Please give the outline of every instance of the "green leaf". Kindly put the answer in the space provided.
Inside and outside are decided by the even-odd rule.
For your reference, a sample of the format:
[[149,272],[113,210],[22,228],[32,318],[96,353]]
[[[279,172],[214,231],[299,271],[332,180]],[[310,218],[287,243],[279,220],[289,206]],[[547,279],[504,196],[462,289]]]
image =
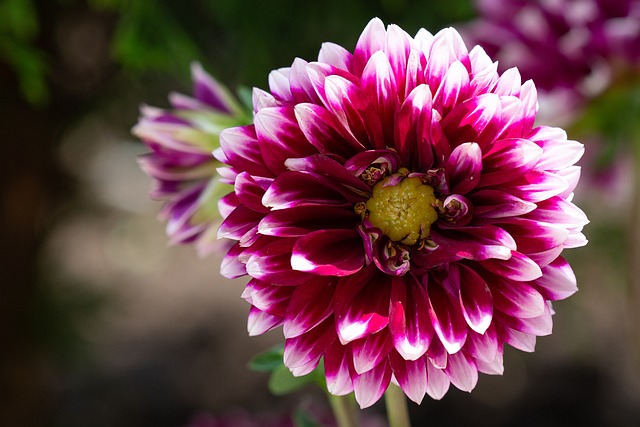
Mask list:
[[271,376],[268,383],[268,387],[271,393],[277,396],[285,395],[293,392],[315,381],[313,374],[299,377],[293,376],[289,369],[283,365],[274,371]]
[[277,369],[283,367],[283,345],[279,344],[261,353],[260,353],[250,360],[248,366],[251,370],[259,372],[273,372]]

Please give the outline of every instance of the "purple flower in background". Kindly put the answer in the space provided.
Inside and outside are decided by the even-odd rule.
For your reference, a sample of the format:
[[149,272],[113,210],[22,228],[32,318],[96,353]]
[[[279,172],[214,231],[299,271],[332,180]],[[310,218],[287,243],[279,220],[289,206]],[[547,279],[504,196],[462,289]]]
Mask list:
[[192,67],[193,97],[172,93],[169,97],[172,109],[166,110],[145,105],[141,107],[141,117],[132,131],[152,151],[139,159],[140,166],[154,181],[154,187],[150,194],[152,198],[166,201],[159,216],[167,222],[167,232],[171,243],[194,243],[201,256],[209,253],[213,248],[220,219],[217,207],[218,198],[229,190],[218,179],[217,169],[220,165],[211,152],[219,146],[219,135],[222,130],[229,127],[249,123],[246,115],[227,90],[202,69],[201,64],[194,63]]
[[475,387],[479,372],[501,375],[504,343],[525,351],[533,351],[536,337],[552,333],[551,301],[566,298],[577,290],[575,276],[560,252],[587,243],[581,229],[589,220],[570,200],[581,171],[574,163],[581,157],[584,147],[558,128],[532,127],[537,113],[537,93],[531,80],[523,83],[516,68],[498,75],[495,64],[479,46],[468,51],[458,32],[449,27],[434,36],[422,28],[413,38],[396,25],[387,26],[374,18],[363,31],[352,54],[336,44],[324,43],[316,63],[296,59],[290,67],[273,71],[269,77],[270,92],[254,89],[255,124],[223,130],[216,156],[230,166],[222,175],[236,190],[220,200],[224,219],[218,235],[237,241],[223,261],[222,272],[227,277],[251,276],[242,296],[250,303],[249,332],[255,336],[282,324],[285,338],[284,363],[296,376],[310,373],[323,358],[328,390],[337,396],[354,391],[361,408],[374,404],[394,380],[412,401],[420,402],[426,393],[437,400],[447,392],[450,384],[468,392]]
[[465,30],[468,39],[482,46],[491,57],[499,61],[500,66],[506,68],[517,66],[525,79],[531,78],[542,91],[561,93],[574,105],[586,97],[593,96],[606,88],[619,68],[637,67],[640,63],[640,0],[505,0],[475,0],[480,17]]

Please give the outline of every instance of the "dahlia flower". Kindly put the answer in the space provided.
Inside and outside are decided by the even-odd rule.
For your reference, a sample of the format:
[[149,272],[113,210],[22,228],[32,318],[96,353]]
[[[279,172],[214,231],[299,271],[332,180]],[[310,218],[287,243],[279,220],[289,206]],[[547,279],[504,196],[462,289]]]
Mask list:
[[523,82],[515,68],[498,75],[497,66],[478,45],[469,52],[457,31],[449,27],[433,35],[421,28],[413,38],[394,24],[387,27],[375,18],[365,28],[352,53],[335,44],[324,43],[315,63],[296,58],[291,67],[274,70],[269,77],[269,92],[254,88],[254,124],[223,130],[215,156],[228,165],[223,180],[234,184],[234,191],[219,200],[223,220],[218,235],[235,241],[220,267],[225,277],[251,276],[242,296],[251,304],[247,329],[252,336],[282,325],[285,339],[284,362],[294,375],[307,375],[323,360],[328,390],[336,396],[353,392],[361,408],[374,404],[393,380],[416,403],[427,394],[439,400],[451,385],[469,392],[475,387],[479,373],[502,374],[504,343],[524,351],[533,351],[537,337],[552,333],[552,303],[577,291],[575,276],[560,252],[587,243],[581,229],[589,220],[570,200],[581,170],[573,164],[581,157],[584,147],[558,128],[533,126],[538,108],[534,83]]
[[218,178],[216,169],[221,165],[210,153],[219,146],[219,134],[224,128],[244,124],[249,122],[239,105],[224,87],[202,69],[201,64],[195,63],[191,66],[194,98],[173,92],[168,96],[173,109],[168,110],[142,105],[140,122],[131,130],[152,151],[138,159],[141,167],[155,182],[150,194],[152,198],[166,201],[159,216],[167,222],[166,231],[172,244],[193,242],[201,255],[209,253],[215,245],[217,228],[220,219],[217,209],[218,198],[228,191]]
[[586,97],[594,95],[606,88],[618,68],[638,67],[640,63],[640,0],[547,0],[543,1],[523,0],[476,0],[480,18],[469,26],[467,37],[484,47],[488,54],[505,67],[517,66],[524,77],[533,79],[539,89],[546,91],[561,91],[569,101],[575,103]]

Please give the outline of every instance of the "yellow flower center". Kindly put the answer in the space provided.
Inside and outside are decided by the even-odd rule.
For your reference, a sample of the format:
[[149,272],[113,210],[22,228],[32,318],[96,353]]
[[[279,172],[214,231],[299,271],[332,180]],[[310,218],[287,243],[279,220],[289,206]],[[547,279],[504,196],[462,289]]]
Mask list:
[[419,240],[428,238],[431,224],[437,220],[438,215],[434,207],[436,200],[432,186],[424,185],[418,177],[405,178],[395,185],[385,185],[393,177],[388,177],[374,185],[372,192],[372,196],[366,203],[369,223],[378,228],[393,241],[400,242],[406,245],[415,245]]

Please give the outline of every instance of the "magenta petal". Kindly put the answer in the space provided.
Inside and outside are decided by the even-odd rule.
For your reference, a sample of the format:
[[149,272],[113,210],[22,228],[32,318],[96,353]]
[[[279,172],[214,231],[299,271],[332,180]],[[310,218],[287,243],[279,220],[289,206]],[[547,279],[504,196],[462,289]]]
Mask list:
[[265,213],[269,211],[262,203],[262,199],[267,188],[272,181],[271,179],[261,178],[256,178],[245,172],[238,174],[235,181],[235,192],[240,203],[252,210],[258,212]]
[[224,277],[231,279],[237,278],[247,274],[245,264],[239,259],[238,255],[246,249],[239,245],[239,243],[235,243],[231,248],[224,257],[221,263],[220,274]]
[[286,67],[287,68],[281,68],[270,72],[268,78],[269,87],[270,91],[278,101],[293,101],[289,82],[290,68]]
[[526,352],[532,352],[535,350],[536,340],[536,336],[532,334],[521,332],[503,325],[499,329],[499,335],[502,340],[506,343],[519,350]]
[[[286,366],[294,372],[301,375],[311,372],[317,365],[324,352],[335,340],[334,322],[331,318],[306,333],[294,338],[289,338],[285,340],[283,361]],[[295,368],[303,368],[301,371]]]
[[381,51],[377,51],[371,57],[364,68],[361,80],[361,86],[369,95],[373,101],[378,113],[379,119],[382,124],[385,139],[390,140],[393,135],[394,122],[396,107],[398,102],[397,95],[397,87],[395,77],[387,56]]
[[360,76],[366,64],[371,56],[376,52],[380,50],[384,50],[386,43],[386,32],[384,24],[379,18],[372,18],[369,22],[361,34],[356,44],[353,56],[351,71],[355,76]]
[[530,202],[536,203],[561,194],[569,188],[569,183],[561,176],[557,174],[543,171],[531,171],[503,185],[496,187],[496,189],[508,192],[517,197]]
[[308,62],[300,58],[295,58],[290,69],[289,76],[289,82],[292,96],[295,102],[300,103],[311,103],[318,104],[320,103],[320,99],[315,91],[313,84],[311,83],[307,69]]
[[511,316],[525,318],[537,317],[543,314],[545,309],[546,304],[541,294],[528,284],[524,282],[518,282],[496,277],[492,284],[492,289],[494,297],[494,305],[496,309]]
[[537,203],[537,208],[525,216],[534,221],[544,222],[561,225],[568,227],[575,228],[585,226],[589,221],[583,211],[572,203],[558,196]]
[[282,316],[277,316],[261,310],[255,307],[251,307],[248,317],[247,329],[250,336],[255,336],[260,335],[272,329],[281,325],[283,320]]
[[445,28],[436,34],[431,44],[425,72],[425,76],[433,93],[437,91],[449,68],[454,61],[461,61],[468,64],[468,52],[464,43],[459,33],[452,28]]
[[[283,334],[285,338],[292,338],[298,336],[315,327],[327,318],[333,313],[333,297],[336,286],[336,280],[329,278],[315,278],[295,287],[288,303],[283,329]],[[282,287],[281,288],[289,289],[292,287]]]
[[460,351],[455,354],[450,355],[447,367],[445,369],[446,374],[447,374],[452,384],[462,391],[471,392],[477,383],[478,379],[478,373],[476,365],[472,358],[468,356],[465,352]]
[[553,327],[552,316],[552,312],[548,302],[547,303],[542,315],[530,318],[522,318],[505,315],[496,312],[496,317],[499,317],[499,322],[505,326],[524,333],[539,336],[543,336],[550,335]]
[[291,287],[273,285],[256,279],[251,279],[240,296],[256,308],[282,318],[285,314],[295,288]]
[[321,63],[327,64],[345,71],[349,71],[352,58],[352,54],[347,50],[341,46],[330,42],[326,42],[322,44],[318,57],[318,61]]
[[[407,64],[410,54],[412,46],[411,36],[398,26],[391,24],[387,29],[387,36],[385,52],[391,66],[397,87],[397,94],[401,95],[405,93],[405,84],[407,77]],[[402,96],[400,96],[399,101],[402,101]]]
[[512,255],[508,260],[490,259],[479,262],[483,267],[499,276],[505,277],[515,281],[529,281],[534,280],[542,276],[542,272],[539,266],[528,257],[516,251],[512,251]]
[[442,399],[448,390],[450,385],[450,382],[449,378],[442,369],[435,368],[431,363],[426,363],[427,367],[427,394],[431,397],[436,400]]
[[356,340],[351,343],[351,347],[353,356],[353,367],[355,372],[359,374],[369,371],[382,362],[386,360],[393,347],[388,331],[384,329],[381,331],[361,339]]
[[464,265],[459,265],[459,271],[460,283],[459,300],[465,320],[471,329],[480,334],[484,334],[491,323],[493,314],[493,302],[492,293],[487,284],[480,275],[470,268]]
[[361,409],[367,408],[372,405],[380,399],[388,387],[391,377],[392,372],[389,363],[386,361],[381,363],[371,370],[361,374],[352,375],[355,397]]
[[252,210],[242,205],[240,205],[227,216],[218,229],[218,238],[228,238],[236,240],[240,240],[244,235],[257,225],[264,214]]
[[370,195],[370,188],[349,171],[346,166],[342,165],[331,157],[324,155],[319,154],[301,158],[294,158],[286,160],[286,165],[289,170],[312,173],[324,177],[340,190],[348,200],[356,202],[363,201],[363,196],[366,200]]
[[291,270],[291,257],[293,246],[296,240],[283,238],[277,240],[271,241],[261,246],[254,244],[245,252],[247,273],[253,277],[268,282],[290,286],[301,284],[312,277],[307,273]]
[[428,304],[425,290],[414,278],[393,278],[392,285],[389,318],[389,327],[395,348],[402,357],[407,360],[415,360],[422,356],[428,349],[434,332],[428,313]]
[[295,115],[301,130],[307,139],[320,153],[327,154],[336,154],[345,157],[350,157],[364,148],[353,136],[349,134],[330,112],[321,106],[312,104],[297,104],[295,107]]
[[495,326],[491,325],[483,334],[475,333],[470,333],[464,350],[471,356],[478,360],[489,362],[493,361],[498,353],[502,344],[498,342],[498,337]]
[[259,224],[259,234],[282,237],[294,237],[303,236],[313,231],[319,230],[336,229],[354,229],[359,218],[352,209],[339,208],[328,206],[301,206],[301,207],[278,210],[274,210],[263,218]]
[[563,257],[558,258],[546,266],[542,268],[543,275],[533,282],[535,286],[546,300],[559,300],[567,298],[578,290],[576,278],[570,265]]
[[245,171],[255,176],[272,177],[273,173],[265,164],[253,124],[248,126],[230,128],[226,129],[220,133],[220,145],[226,159],[226,163],[238,171]]
[[327,206],[348,207],[352,206],[345,198],[338,187],[325,178],[315,174],[292,171],[279,176],[267,190],[264,195],[262,201],[263,205],[275,210],[292,208],[302,206]]
[[471,143],[464,143],[458,146],[452,151],[445,167],[445,174],[450,192],[463,195],[474,189],[479,183],[482,170],[482,151],[477,143],[469,142]]
[[537,207],[535,203],[525,201],[506,192],[490,189],[483,189],[473,193],[470,197],[474,207],[474,214],[476,219],[490,220],[507,217],[520,216],[529,212],[534,211]]
[[359,142],[367,148],[381,149],[386,148],[382,125],[368,94],[356,84],[341,76],[333,75],[325,78],[325,105],[337,118],[344,128],[350,132]]
[[460,61],[454,61],[446,72],[440,85],[434,96],[434,106],[444,116],[453,109],[457,103],[468,98],[470,87],[469,72]]
[[293,249],[291,261],[291,266],[294,270],[329,276],[343,276],[353,274],[362,268],[364,264],[364,252],[359,234],[353,230],[318,230],[310,233],[298,239]]
[[432,118],[432,95],[427,85],[421,84],[411,91],[397,112],[395,120],[395,132],[394,136],[395,148],[405,164],[413,165],[422,169],[426,170],[433,165],[434,157],[433,150],[429,136]]
[[372,266],[346,278],[340,279],[335,297],[336,305],[335,310],[337,331],[340,341],[344,344],[380,331],[388,325],[390,290],[390,284],[387,277],[378,273],[376,268]]
[[471,226],[454,229],[432,229],[430,238],[435,242],[445,248],[447,252],[453,253],[463,258],[475,260],[500,259],[505,260],[511,258],[511,252],[517,248],[516,243],[510,235],[502,228],[491,225],[484,225],[480,226]]
[[503,354],[502,349],[496,353],[494,360],[488,361],[477,359],[475,361],[478,371],[490,375],[503,375],[504,371],[503,358]]
[[442,127],[448,139],[453,146],[472,141],[478,143],[481,147],[485,147],[495,140],[495,136],[502,126],[502,124],[499,118],[501,109],[500,99],[497,95],[488,93],[467,100],[459,104],[446,116],[441,121]]
[[352,361],[352,357],[348,347],[342,345],[336,340],[328,347],[324,354],[324,366],[327,388],[330,393],[337,396],[342,396],[353,392],[353,382],[351,377],[350,368]]
[[483,156],[483,172],[479,186],[484,187],[505,183],[519,176],[532,170],[542,155],[543,151],[538,145],[526,139],[512,138],[508,138],[495,142]]
[[427,291],[429,306],[429,314],[435,331],[441,342],[449,354],[453,354],[459,351],[465,343],[467,336],[467,326],[461,311],[457,298],[452,295],[432,280],[428,285]]
[[417,404],[421,403],[427,390],[427,369],[426,365],[428,362],[423,358],[419,358],[414,361],[408,361],[398,354],[393,352],[389,355],[389,359],[393,374],[401,388],[408,397]]
[[569,231],[564,227],[559,225],[522,218],[506,219],[499,225],[504,229],[514,238],[518,246],[518,251],[527,254],[533,254],[561,247],[569,235]]
[[318,151],[306,140],[299,126],[296,119],[293,107],[286,106],[282,107],[263,108],[255,114],[254,121],[256,134],[260,142],[260,150],[265,163],[274,173],[282,173],[286,171],[284,164],[285,160],[289,158],[305,157]]

